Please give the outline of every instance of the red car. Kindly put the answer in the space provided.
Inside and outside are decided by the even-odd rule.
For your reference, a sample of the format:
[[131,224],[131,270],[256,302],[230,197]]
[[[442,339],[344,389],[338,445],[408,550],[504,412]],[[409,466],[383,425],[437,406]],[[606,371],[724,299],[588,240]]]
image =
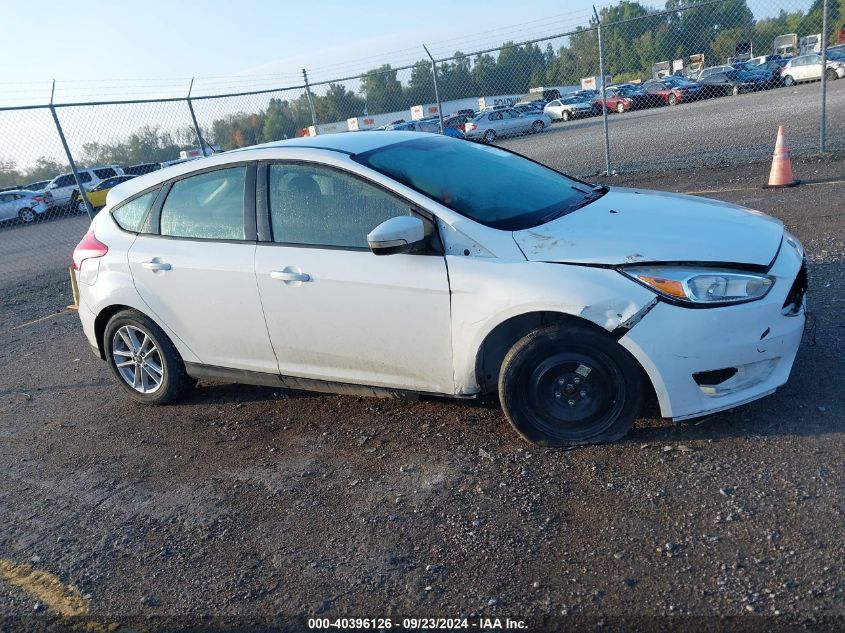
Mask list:
[[465,114],[455,114],[443,119],[443,125],[445,129],[449,127],[458,129],[463,133],[465,133],[465,125],[472,117]]
[[661,101],[666,105],[674,105],[700,98],[701,87],[699,84],[677,77],[668,77],[661,80],[655,80],[649,81],[643,84],[643,88],[648,94]]
[[[615,111],[620,113],[633,109],[634,103],[632,99],[623,95],[621,92],[614,88],[606,88],[607,104],[608,111]],[[601,93],[591,101],[595,112],[602,112],[602,100]]]

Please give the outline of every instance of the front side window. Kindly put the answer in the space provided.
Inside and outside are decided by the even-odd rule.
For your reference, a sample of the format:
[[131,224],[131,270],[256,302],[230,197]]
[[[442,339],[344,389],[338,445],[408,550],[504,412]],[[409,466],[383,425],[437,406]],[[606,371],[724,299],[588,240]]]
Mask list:
[[56,179],[54,186],[56,188],[61,188],[73,185],[75,182],[73,175],[69,174],[70,175],[64,175]]
[[387,145],[355,156],[354,160],[414,189],[445,206],[481,224],[502,230],[521,230],[542,224],[592,201],[600,193],[589,186],[521,156],[494,147],[465,142],[438,136],[431,136]]
[[317,246],[356,248],[368,249],[366,235],[382,222],[393,217],[410,214],[410,206],[398,198],[356,177],[331,169],[314,165],[290,164],[272,164],[269,170],[269,201],[273,242]]
[[160,235],[192,238],[238,240],[244,239],[244,192],[246,173],[246,166],[217,170],[178,180],[173,185],[161,210],[160,227]]
[[[79,180],[84,183],[90,182],[92,179],[90,173],[86,172],[79,172]],[[71,180],[73,181],[73,179],[71,176]]]
[[122,229],[132,232],[139,232],[145,216],[159,189],[157,189],[135,198],[121,205],[114,210],[112,214],[116,222]]

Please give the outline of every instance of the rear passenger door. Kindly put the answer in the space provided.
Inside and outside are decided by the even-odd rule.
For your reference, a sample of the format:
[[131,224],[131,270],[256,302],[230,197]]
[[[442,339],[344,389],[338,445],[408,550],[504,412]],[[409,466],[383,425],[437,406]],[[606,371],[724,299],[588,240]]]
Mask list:
[[254,206],[255,190],[255,165],[234,164],[194,173],[165,185],[153,203],[145,231],[139,234],[128,253],[129,264],[137,291],[148,306],[154,318],[167,326],[205,365],[272,373],[276,373],[276,363],[265,324],[254,273],[254,260],[256,247]]
[[[254,266],[267,324],[281,375],[329,381],[440,393],[453,393],[454,385],[451,349],[450,296],[445,259],[437,248],[427,254],[374,255],[368,248],[366,235],[384,220],[413,213],[408,202],[369,181],[345,171],[314,163],[276,162],[259,169],[259,191],[266,190],[266,198],[259,202],[259,243]],[[430,232],[436,242],[435,224],[428,222]]]

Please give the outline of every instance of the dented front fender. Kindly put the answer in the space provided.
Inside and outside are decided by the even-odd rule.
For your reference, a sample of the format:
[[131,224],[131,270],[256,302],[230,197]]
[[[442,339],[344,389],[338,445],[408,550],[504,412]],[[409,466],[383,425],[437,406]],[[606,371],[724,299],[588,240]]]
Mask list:
[[534,312],[556,312],[583,319],[611,332],[628,322],[654,301],[654,293],[628,279],[612,268],[607,268],[537,262],[512,261],[490,258],[447,256],[452,302],[452,336],[457,392],[461,394],[477,393],[480,389],[475,373],[477,355],[485,339],[495,327],[513,317]]

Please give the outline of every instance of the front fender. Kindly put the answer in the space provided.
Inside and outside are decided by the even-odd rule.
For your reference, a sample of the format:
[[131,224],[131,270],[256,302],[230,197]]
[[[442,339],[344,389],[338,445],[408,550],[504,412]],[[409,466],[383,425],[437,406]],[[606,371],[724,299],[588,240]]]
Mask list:
[[460,394],[473,394],[480,390],[476,375],[477,356],[486,337],[499,325],[516,316],[536,312],[557,312],[586,320],[610,332],[654,300],[654,293],[626,278],[613,269],[552,263],[508,261],[491,258],[447,256],[452,302],[452,336],[456,391]]

